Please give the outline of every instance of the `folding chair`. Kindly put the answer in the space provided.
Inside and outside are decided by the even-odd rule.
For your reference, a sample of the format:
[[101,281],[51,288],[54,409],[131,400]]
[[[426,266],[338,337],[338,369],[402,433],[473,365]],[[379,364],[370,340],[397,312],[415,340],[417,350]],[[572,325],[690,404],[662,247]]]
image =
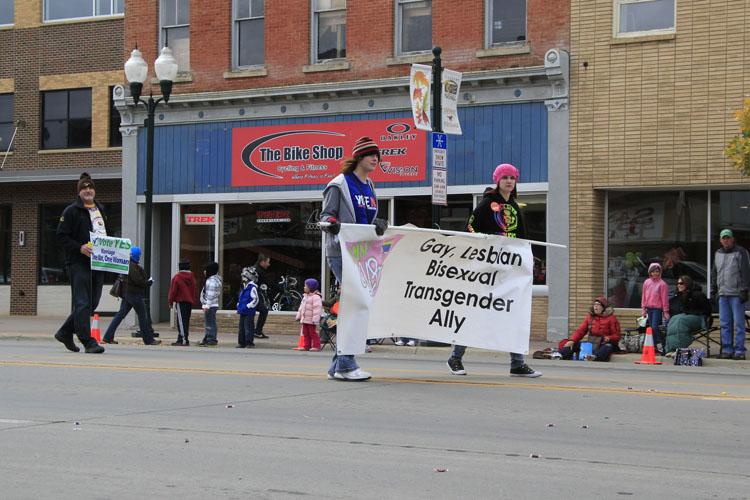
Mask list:
[[321,317],[320,328],[321,345],[324,347],[328,344],[335,353],[336,351],[336,324],[337,316],[333,314],[327,314]]
[[719,321],[719,317],[717,313],[713,313],[710,323],[707,328],[699,330],[692,334],[692,342],[697,343],[705,347],[706,358],[710,357],[710,349],[712,343],[719,346],[719,352],[721,352],[721,341],[712,337],[712,334],[716,332],[720,332]]

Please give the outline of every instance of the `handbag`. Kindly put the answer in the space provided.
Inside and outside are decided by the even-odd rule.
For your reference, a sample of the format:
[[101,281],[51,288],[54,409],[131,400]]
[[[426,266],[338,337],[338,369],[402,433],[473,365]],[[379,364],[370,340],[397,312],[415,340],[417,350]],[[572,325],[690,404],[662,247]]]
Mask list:
[[109,292],[110,295],[117,298],[122,298],[123,294],[123,282],[122,277],[118,276],[111,288]]
[[627,331],[622,337],[620,343],[620,349],[628,353],[641,353],[643,345],[645,341],[645,333],[641,333],[637,331]]

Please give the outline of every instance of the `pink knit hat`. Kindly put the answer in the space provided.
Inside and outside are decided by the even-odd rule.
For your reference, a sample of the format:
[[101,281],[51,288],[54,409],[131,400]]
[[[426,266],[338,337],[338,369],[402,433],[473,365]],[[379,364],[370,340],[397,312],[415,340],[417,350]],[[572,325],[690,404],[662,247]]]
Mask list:
[[520,176],[517,168],[511,164],[504,163],[497,166],[493,173],[493,181],[496,185],[503,176],[509,176],[513,177],[518,181]]

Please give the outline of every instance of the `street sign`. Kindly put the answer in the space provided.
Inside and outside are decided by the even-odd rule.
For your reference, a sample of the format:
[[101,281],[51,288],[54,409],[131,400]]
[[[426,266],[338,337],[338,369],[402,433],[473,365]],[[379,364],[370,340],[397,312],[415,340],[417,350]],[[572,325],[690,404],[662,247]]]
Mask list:
[[432,133],[432,205],[438,205],[447,206],[447,136],[443,133]]

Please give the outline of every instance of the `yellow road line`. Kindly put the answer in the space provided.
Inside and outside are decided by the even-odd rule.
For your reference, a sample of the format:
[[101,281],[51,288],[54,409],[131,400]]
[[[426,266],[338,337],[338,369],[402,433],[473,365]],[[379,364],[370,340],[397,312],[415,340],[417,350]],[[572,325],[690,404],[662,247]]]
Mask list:
[[[609,388],[605,387],[552,385],[536,383],[470,380],[450,380],[395,377],[377,377],[376,381],[425,384],[432,385],[444,385],[489,388],[519,388],[548,391],[597,393],[606,394],[624,394],[657,397],[669,397],[695,399],[703,399],[721,401],[750,401],[750,396],[738,396],[727,394],[717,394],[621,388]],[[0,366],[16,366],[85,369],[98,369],[118,371],[144,372],[181,373],[196,373],[214,375],[233,375],[259,377],[280,377],[322,379],[321,373],[288,372],[278,372],[197,368],[161,367],[138,367],[114,365],[61,363],[53,362],[7,361],[0,361]]]

